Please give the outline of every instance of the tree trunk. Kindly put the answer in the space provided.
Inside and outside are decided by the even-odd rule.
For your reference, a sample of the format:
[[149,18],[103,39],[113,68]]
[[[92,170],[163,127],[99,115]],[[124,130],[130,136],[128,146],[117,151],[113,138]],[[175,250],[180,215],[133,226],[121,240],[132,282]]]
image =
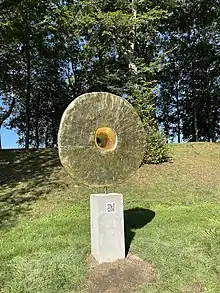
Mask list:
[[57,134],[55,130],[53,131],[52,144],[53,148],[57,146]]
[[213,142],[214,133],[213,132],[213,123],[211,115],[209,113],[208,118],[208,140],[209,142]]
[[193,111],[194,111],[193,115],[194,123],[193,121],[194,125],[194,141],[197,142],[198,140],[198,126],[197,109],[198,103],[197,103],[195,87],[195,79],[194,75],[195,77],[194,70],[194,63],[192,60],[192,95]]
[[208,133],[208,141],[211,142],[213,141],[214,134],[213,131],[214,133],[213,124],[213,115],[212,106],[214,102],[211,97],[210,95],[209,97],[209,93],[206,93],[206,89],[207,87],[208,89],[207,83],[205,84],[206,88],[204,90],[206,95],[207,95],[206,100],[207,100],[206,104],[207,112],[208,128],[207,135]]
[[212,142],[216,142],[217,140],[215,133],[216,135],[215,127],[216,123],[217,125],[216,120],[216,115],[214,112],[212,122]]
[[198,140],[198,121],[197,116],[196,105],[194,105],[194,139],[196,143]]
[[[182,142],[181,141],[181,137],[180,122],[180,117],[179,110],[177,110],[177,129],[178,143]],[[179,98],[177,98],[177,107],[180,107],[178,106],[179,102]]]
[[169,113],[168,109],[169,105],[168,107],[168,102],[166,102],[168,101],[164,102],[164,108],[163,112],[164,111],[163,115],[164,117],[163,116],[164,127],[164,131],[167,137],[169,137]]
[[[193,107],[192,112],[193,110],[192,116],[193,114],[193,140],[197,142],[198,140],[198,125],[197,110],[197,106],[198,106],[196,97],[195,84],[195,68],[194,59],[191,59],[189,63],[191,65],[192,71],[191,83],[190,83],[192,90],[191,96]],[[187,34],[187,40],[189,45],[190,43],[190,50],[192,50],[192,44],[191,35],[191,31],[189,30]],[[193,28],[194,26],[196,24],[193,24]]]
[[134,61],[135,42],[136,38],[136,25],[137,11],[136,0],[132,0],[132,8],[133,24],[131,34],[132,32],[132,41],[130,41],[129,59],[129,69],[132,70],[135,75],[135,79],[136,79],[137,71],[137,67]]
[[29,40],[28,41],[26,45],[26,53],[27,77],[27,89],[25,105],[26,117],[26,121],[25,138],[25,149],[28,149],[29,147],[30,129],[30,90],[31,82],[30,84],[31,70],[31,61]]
[[57,137],[56,124],[55,120],[56,119],[52,120],[52,147],[55,147],[57,144]]
[[37,150],[39,147],[39,137],[38,122],[38,118],[36,118],[35,130],[35,134],[36,146]]
[[180,114],[179,99],[179,79],[177,83],[176,94],[176,99],[177,115],[177,129],[178,143],[182,142],[181,141],[181,136],[180,121]]
[[49,145],[48,140],[48,126],[46,126],[45,133],[45,140],[44,145],[45,143],[45,148],[48,148]]
[[39,132],[39,115],[40,103],[41,101],[40,96],[37,96],[36,101],[35,119],[35,138],[36,148],[38,149],[40,145]]

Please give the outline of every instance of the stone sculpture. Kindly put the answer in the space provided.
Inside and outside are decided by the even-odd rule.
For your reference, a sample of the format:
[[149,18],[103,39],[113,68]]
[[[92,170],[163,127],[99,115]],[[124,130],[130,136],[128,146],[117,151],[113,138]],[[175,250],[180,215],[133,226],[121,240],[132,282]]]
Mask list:
[[[85,93],[73,101],[66,109],[62,117],[58,134],[58,141],[59,155],[61,162],[70,175],[80,183],[90,186],[97,187],[107,187],[122,182],[132,175],[139,167],[142,161],[145,150],[145,132],[141,121],[138,115],[132,106],[124,99],[112,94],[103,92]],[[90,197],[92,254],[99,262],[113,261],[125,257],[124,236],[123,199],[121,194],[107,194],[92,194]]]

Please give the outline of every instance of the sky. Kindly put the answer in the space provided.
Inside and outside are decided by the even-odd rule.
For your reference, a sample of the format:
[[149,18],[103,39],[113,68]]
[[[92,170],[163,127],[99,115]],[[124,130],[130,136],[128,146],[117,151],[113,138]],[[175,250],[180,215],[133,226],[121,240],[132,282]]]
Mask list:
[[0,134],[1,134],[2,148],[4,149],[19,148],[18,143],[17,145],[18,137],[15,131],[13,130],[9,130],[4,127],[2,127]]
[[[1,127],[0,133],[1,137],[2,148],[5,149],[18,148],[22,148],[20,147],[19,147],[17,143],[18,139],[18,137],[15,131],[16,130],[11,130],[4,128],[6,127]],[[2,101],[0,96],[0,108],[2,105]],[[7,122],[8,120],[4,121]]]
[[[22,147],[17,144],[18,138],[18,137],[15,131],[16,130],[11,130],[7,129],[4,127],[2,127],[0,134],[1,134],[2,146],[3,149],[21,148]],[[177,137],[174,138],[174,143],[177,143]],[[183,142],[182,140],[181,142]]]

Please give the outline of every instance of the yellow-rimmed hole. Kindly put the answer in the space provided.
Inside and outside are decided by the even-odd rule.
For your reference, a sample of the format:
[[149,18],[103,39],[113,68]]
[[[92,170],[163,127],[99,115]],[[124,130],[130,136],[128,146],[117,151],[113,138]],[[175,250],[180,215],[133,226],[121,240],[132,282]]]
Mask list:
[[95,137],[95,143],[97,147],[98,148],[102,150],[113,150],[116,148],[117,142],[117,136],[114,130],[108,127],[101,127],[96,130]]

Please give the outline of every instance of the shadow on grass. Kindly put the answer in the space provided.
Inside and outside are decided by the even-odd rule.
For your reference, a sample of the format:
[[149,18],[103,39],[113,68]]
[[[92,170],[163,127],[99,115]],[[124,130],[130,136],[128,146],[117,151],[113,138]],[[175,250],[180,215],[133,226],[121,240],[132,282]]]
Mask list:
[[30,210],[30,205],[36,201],[41,197],[46,195],[55,188],[60,188],[67,185],[65,182],[60,182],[55,178],[50,178],[55,168],[61,166],[56,149],[34,150],[35,149],[26,150],[20,149],[18,150],[0,150],[0,228],[6,228],[15,225],[18,216]]
[[128,253],[130,248],[131,243],[135,235],[134,229],[135,230],[140,229],[152,221],[155,216],[155,212],[151,210],[142,208],[135,207],[137,208],[135,208],[124,211],[124,216],[125,236],[125,245],[126,257]]
[[34,179],[41,180],[45,178],[45,176],[48,177],[52,169],[60,164],[58,156],[56,149],[49,149],[41,150],[31,149],[29,150],[20,149],[16,150],[0,150],[0,185],[4,185],[12,187],[21,181],[26,181]]

